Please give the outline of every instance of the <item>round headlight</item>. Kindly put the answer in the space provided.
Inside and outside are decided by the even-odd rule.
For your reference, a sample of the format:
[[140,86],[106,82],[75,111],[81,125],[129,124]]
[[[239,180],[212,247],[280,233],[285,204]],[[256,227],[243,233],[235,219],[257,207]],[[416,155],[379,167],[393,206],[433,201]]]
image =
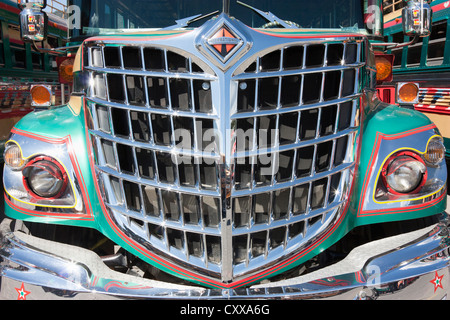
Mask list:
[[414,192],[422,186],[426,179],[426,167],[420,157],[410,153],[402,153],[388,160],[387,168],[383,172],[383,174],[389,191],[396,193],[401,193],[401,194]]
[[45,158],[39,158],[29,163],[24,169],[23,174],[26,187],[37,196],[43,198],[54,198],[61,194],[64,191],[67,184],[67,175],[62,167],[52,159],[49,160]]

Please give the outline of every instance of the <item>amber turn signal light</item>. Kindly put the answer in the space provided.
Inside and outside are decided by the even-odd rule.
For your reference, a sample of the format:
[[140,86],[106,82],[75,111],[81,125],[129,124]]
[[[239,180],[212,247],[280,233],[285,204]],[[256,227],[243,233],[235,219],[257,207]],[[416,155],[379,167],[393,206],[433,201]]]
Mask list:
[[7,143],[6,148],[4,154],[4,158],[5,164],[13,170],[20,170],[25,164],[25,159],[23,159],[21,148],[15,143]]
[[52,97],[52,90],[50,86],[46,85],[32,85],[31,90],[32,106],[49,106],[51,105]]
[[415,83],[399,83],[398,86],[397,97],[398,103],[402,103],[413,104],[418,102],[419,94],[419,85]]
[[445,148],[442,137],[433,137],[428,143],[426,153],[425,151],[424,157],[425,161],[430,164],[436,166],[440,164],[445,158]]
[[73,82],[73,69],[74,61],[75,59],[71,57],[58,57],[57,60],[59,79],[61,83],[68,84],[72,84]]
[[387,82],[392,81],[393,75],[392,70],[393,72],[393,69],[394,55],[388,54],[376,54],[375,56],[375,60],[377,72],[377,81],[378,83],[383,82]]

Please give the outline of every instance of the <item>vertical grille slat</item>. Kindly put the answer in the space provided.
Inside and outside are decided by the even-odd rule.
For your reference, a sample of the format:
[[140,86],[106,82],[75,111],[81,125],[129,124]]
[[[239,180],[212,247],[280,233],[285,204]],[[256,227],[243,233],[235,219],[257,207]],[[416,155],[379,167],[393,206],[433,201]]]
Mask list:
[[[345,41],[300,43],[294,42],[281,45],[249,61],[240,61],[247,66],[243,72],[230,76],[215,74],[205,61],[199,61],[195,54],[152,44],[92,44],[88,51],[88,70],[92,84],[87,98],[93,121],[89,129],[93,143],[97,175],[102,182],[106,205],[117,224],[135,239],[183,266],[191,266],[213,277],[223,279],[223,273],[238,277],[252,272],[298,250],[331,222],[345,200],[345,193],[354,165],[353,154],[348,152],[353,145],[357,130],[359,70],[361,66],[361,44]],[[231,95],[231,114],[224,116],[220,98],[225,94]],[[223,140],[231,127],[235,141],[229,150],[224,150]],[[224,153],[230,163],[222,164]],[[225,225],[225,213],[231,220]],[[229,81],[223,87],[219,81]],[[233,92],[218,92],[224,88]]]

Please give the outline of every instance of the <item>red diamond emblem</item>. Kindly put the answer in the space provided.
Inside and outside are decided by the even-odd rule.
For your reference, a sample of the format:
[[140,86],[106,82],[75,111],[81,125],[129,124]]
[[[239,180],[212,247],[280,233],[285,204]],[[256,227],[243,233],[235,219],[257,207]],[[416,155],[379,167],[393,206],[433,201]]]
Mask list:
[[208,40],[208,44],[212,46],[222,57],[225,57],[242,41],[236,37],[228,28],[222,27]]
[[231,19],[226,15],[223,12],[217,21],[211,21],[210,24],[206,24],[196,37],[195,42],[196,48],[217,66],[226,71],[231,65],[230,61],[242,56],[249,51],[252,46],[252,41],[248,34],[245,32],[247,28],[240,23]]

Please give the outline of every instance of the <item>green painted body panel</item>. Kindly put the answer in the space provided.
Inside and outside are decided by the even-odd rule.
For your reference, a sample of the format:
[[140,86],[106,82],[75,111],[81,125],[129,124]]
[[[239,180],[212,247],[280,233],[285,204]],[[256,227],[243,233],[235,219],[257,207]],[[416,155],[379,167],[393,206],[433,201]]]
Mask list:
[[[82,172],[83,177],[85,180],[94,213],[100,213],[99,202],[93,183],[93,179],[87,155],[87,150],[86,141],[84,133],[84,119],[81,115],[77,116],[73,113],[71,108],[67,106],[62,106],[48,110],[30,113],[24,117],[16,124],[15,128],[36,134],[51,138],[63,138],[70,135],[76,150],[74,150]],[[5,213],[9,216],[14,212],[14,218],[25,220],[38,222],[68,224],[78,226],[94,228],[98,228],[98,223],[94,224],[86,221],[60,221],[49,219],[44,219],[37,217],[26,216],[16,212],[5,203]]]
[[[357,184],[356,188],[358,195],[361,194],[362,182],[368,173],[367,171],[371,157],[377,133],[389,135],[404,132],[432,124],[428,117],[419,112],[414,110],[401,108],[397,106],[380,103],[376,109],[369,113],[364,122],[362,128],[362,137],[360,158],[358,174]],[[394,221],[409,220],[432,215],[445,211],[446,207],[446,198],[444,197],[438,204],[432,207],[415,211],[396,214],[385,214],[383,215],[381,211],[378,215],[357,218],[355,222],[355,226]],[[353,206],[363,200],[358,198],[356,201],[352,201]]]
[[[446,207],[446,197],[433,207],[417,211],[395,214],[382,214],[365,217],[358,217],[358,210],[361,201],[360,197],[364,180],[367,174],[374,144],[378,133],[389,134],[399,133],[426,126],[431,123],[427,117],[416,111],[404,109],[382,103],[376,102],[369,108],[362,110],[362,119],[360,135],[360,153],[352,189],[349,200],[347,209],[338,222],[329,233],[305,251],[299,254],[287,264],[285,264],[260,278],[252,279],[252,282],[259,281],[266,277],[273,276],[305,262],[323,251],[338,241],[351,230],[357,226],[392,221],[405,220],[428,216],[443,212]],[[171,274],[199,284],[214,287],[220,287],[220,283],[209,283],[205,280],[198,279],[184,271],[160,264],[154,257],[136,248],[114,230],[114,228],[104,214],[97,194],[89,161],[84,112],[82,107],[79,114],[75,114],[71,106],[62,106],[49,110],[32,113],[26,116],[16,125],[17,129],[52,138],[62,138],[69,135],[76,149],[75,154],[80,166],[82,175],[87,187],[89,198],[94,214],[94,222],[68,221],[63,223],[76,226],[94,228],[100,231],[110,239],[142,259]],[[5,209],[7,215],[12,218],[47,223],[61,223],[61,221],[25,216],[17,212],[6,204]],[[298,35],[318,35],[317,32],[300,33],[296,32],[285,32],[281,34]],[[251,283],[239,283],[239,287]],[[158,33],[152,36],[160,36],[164,34]]]

